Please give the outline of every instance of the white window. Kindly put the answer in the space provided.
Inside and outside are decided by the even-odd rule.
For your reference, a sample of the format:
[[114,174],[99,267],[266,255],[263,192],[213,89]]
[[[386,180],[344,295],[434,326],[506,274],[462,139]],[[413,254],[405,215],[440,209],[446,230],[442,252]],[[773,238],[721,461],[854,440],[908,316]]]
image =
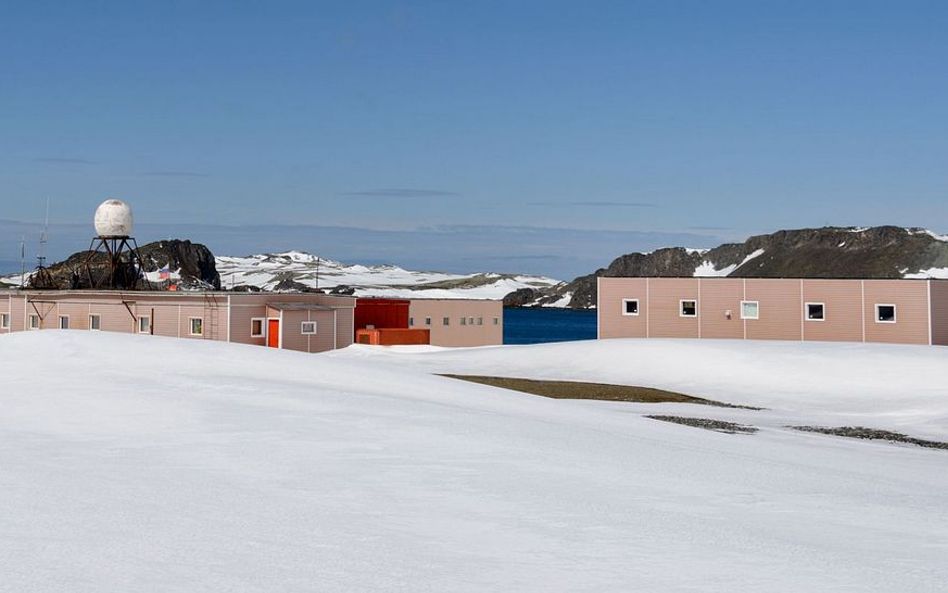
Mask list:
[[896,305],[892,304],[875,304],[876,322],[881,323],[896,323]]
[[680,317],[698,317],[698,304],[696,300],[680,300]]
[[193,317],[189,319],[189,327],[190,335],[195,336],[203,336],[203,318],[197,317]]
[[467,320],[465,317],[461,317],[460,320],[460,325],[467,325]]
[[759,319],[759,301],[741,301],[741,318],[753,320]]
[[448,317],[444,317],[443,320],[443,325],[446,326],[450,325],[450,318]]
[[474,317],[469,317],[468,320],[468,324],[473,326],[475,323]]
[[313,321],[302,321],[301,324],[301,333],[304,335],[313,335],[317,334],[317,322]]
[[2,313],[4,314],[0,314],[0,329],[10,329],[10,314],[6,313]]
[[144,334],[150,333],[151,327],[150,320],[150,316],[139,316],[138,319],[138,332]]
[[29,315],[29,323],[28,325],[30,329],[40,329],[40,317],[37,315]]
[[426,326],[430,326],[432,324],[432,320],[431,317],[425,317],[425,318],[424,322]]
[[622,314],[626,316],[639,316],[639,299],[622,299]]
[[69,316],[59,316],[59,328],[63,330],[69,329]]
[[258,338],[265,337],[266,326],[266,322],[265,318],[251,318],[251,338]]
[[805,304],[805,319],[808,321],[825,321],[825,304],[823,303],[809,302]]
[[94,314],[89,316],[89,330],[97,331],[101,329],[101,324],[100,315]]

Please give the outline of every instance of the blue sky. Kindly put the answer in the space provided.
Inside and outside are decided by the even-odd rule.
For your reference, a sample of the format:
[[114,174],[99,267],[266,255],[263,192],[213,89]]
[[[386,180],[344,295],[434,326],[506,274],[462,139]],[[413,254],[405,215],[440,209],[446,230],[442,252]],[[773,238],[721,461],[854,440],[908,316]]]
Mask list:
[[140,224],[139,241],[178,235],[206,242],[217,253],[239,254],[272,249],[302,249],[344,260],[464,271],[490,269],[573,276],[606,264],[621,253],[670,245],[708,246],[762,232],[807,226],[893,224],[948,229],[948,5],[943,2],[626,2],[28,2],[5,5],[0,17],[0,220],[0,260],[15,260],[21,233],[35,233],[49,195],[60,234],[51,241],[52,256],[86,247],[93,209],[108,196],[131,203]]

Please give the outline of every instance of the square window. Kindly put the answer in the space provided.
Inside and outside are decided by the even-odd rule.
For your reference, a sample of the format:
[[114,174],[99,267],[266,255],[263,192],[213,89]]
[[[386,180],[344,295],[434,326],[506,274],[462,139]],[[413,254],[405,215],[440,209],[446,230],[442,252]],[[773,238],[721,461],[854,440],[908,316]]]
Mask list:
[[10,329],[10,314],[6,313],[0,315],[0,329]]
[[100,319],[100,315],[90,315],[89,322],[89,330],[100,330],[101,328]]
[[317,334],[317,322],[313,321],[303,321],[301,324],[301,333],[304,335],[313,335]]
[[260,338],[265,337],[265,332],[266,326],[264,318],[251,318],[251,338]]
[[697,308],[697,300],[680,300],[680,317],[697,317],[698,313]]
[[69,317],[67,316],[60,316],[59,319],[59,328],[64,330],[69,329]]
[[632,316],[639,316],[639,299],[623,299],[622,301],[623,305],[622,312],[623,315]]
[[144,334],[150,333],[151,328],[150,321],[150,317],[146,316],[140,316],[138,319],[138,332]]
[[759,319],[759,301],[741,301],[741,318],[754,320]]
[[896,306],[889,304],[878,304],[875,306],[876,312],[876,321],[880,323],[896,323]]
[[430,326],[432,324],[432,320],[431,317],[425,317],[424,322],[424,323],[426,326]]
[[450,318],[448,317],[444,317],[443,320],[443,325],[445,326],[449,326],[450,324]]
[[806,303],[806,321],[825,321],[825,307],[824,303]]
[[203,336],[203,318],[190,318],[189,322],[190,335],[195,336]]
[[40,329],[40,319],[38,315],[29,315],[29,329]]

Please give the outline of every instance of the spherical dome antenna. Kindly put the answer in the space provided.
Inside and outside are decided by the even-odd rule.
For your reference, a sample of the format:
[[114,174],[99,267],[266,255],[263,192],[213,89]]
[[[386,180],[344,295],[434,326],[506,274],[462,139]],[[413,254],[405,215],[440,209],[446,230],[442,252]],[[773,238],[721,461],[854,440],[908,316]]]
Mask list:
[[117,199],[108,199],[97,208],[94,218],[95,231],[100,238],[108,238],[131,237],[133,229],[133,215],[130,207],[122,201]]

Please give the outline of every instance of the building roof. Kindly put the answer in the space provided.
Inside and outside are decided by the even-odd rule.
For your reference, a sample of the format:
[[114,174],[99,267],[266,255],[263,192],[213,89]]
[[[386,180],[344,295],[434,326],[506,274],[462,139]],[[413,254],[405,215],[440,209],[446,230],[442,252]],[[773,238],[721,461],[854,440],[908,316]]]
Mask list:
[[267,302],[267,306],[278,310],[285,311],[312,310],[318,310],[329,311],[340,308],[332,306],[301,302]]

